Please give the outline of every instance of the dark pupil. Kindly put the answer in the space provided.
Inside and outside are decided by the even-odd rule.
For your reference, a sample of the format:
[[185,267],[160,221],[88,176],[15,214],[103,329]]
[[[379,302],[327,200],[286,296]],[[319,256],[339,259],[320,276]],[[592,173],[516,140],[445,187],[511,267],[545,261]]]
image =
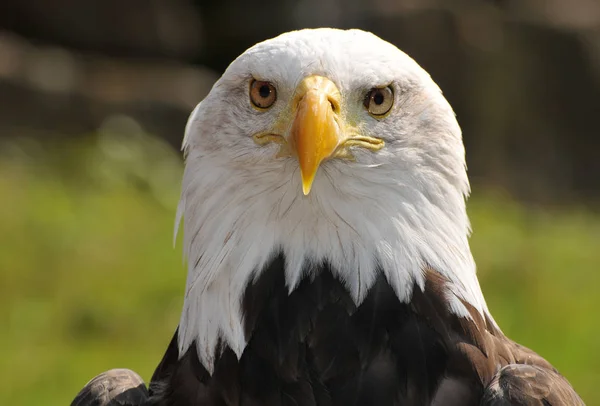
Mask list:
[[374,104],[381,105],[384,101],[384,96],[381,91],[376,91],[375,95],[373,97],[373,101],[376,103]]
[[262,85],[259,89],[259,94],[262,98],[266,98],[270,95],[271,91],[270,87],[267,85]]

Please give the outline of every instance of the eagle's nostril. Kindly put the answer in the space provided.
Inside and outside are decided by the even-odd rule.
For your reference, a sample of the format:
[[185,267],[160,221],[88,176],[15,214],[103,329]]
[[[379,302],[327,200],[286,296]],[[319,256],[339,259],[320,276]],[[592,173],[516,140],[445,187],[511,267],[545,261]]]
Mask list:
[[328,97],[328,100],[330,104],[331,108],[334,113],[337,113],[339,109],[337,102],[332,97]]

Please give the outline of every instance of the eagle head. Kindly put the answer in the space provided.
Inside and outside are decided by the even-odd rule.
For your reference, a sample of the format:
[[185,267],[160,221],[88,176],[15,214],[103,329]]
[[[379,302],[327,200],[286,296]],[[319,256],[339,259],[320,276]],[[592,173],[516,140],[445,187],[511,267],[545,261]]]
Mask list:
[[186,163],[178,221],[184,218],[184,249],[189,262],[186,296],[180,327],[180,351],[184,351],[196,340],[202,362],[210,368],[215,347],[221,339],[239,355],[246,344],[239,301],[246,286],[256,278],[266,263],[278,253],[284,253],[286,285],[291,292],[316,264],[327,262],[358,304],[365,296],[379,271],[384,273],[401,301],[409,301],[413,285],[423,286],[425,269],[431,266],[452,282],[447,301],[454,312],[465,315],[464,300],[482,312],[485,308],[468,243],[469,225],[464,203],[469,190],[461,132],[452,109],[428,73],[398,48],[374,35],[358,30],[315,29],[291,32],[253,46],[233,61],[189,118],[184,141]]

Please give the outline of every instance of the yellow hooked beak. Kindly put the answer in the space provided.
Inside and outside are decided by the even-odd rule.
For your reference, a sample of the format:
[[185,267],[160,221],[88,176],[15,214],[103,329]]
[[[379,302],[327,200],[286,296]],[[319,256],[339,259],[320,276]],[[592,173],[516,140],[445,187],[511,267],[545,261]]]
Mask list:
[[297,96],[298,100],[296,115],[291,128],[290,142],[295,149],[299,163],[302,180],[303,194],[308,195],[311,189],[317,171],[322,161],[332,156],[338,147],[343,141],[336,111],[339,111],[340,99],[339,91],[333,82],[323,76],[311,76],[304,79],[298,87]]
[[[360,135],[360,131],[354,126],[347,123],[341,115],[342,105],[341,95],[335,84],[326,77],[314,75],[303,79],[298,86],[290,104],[290,115],[284,115],[275,125],[271,131],[255,134],[253,139],[260,145],[266,145],[272,143],[280,144],[279,157],[295,156],[299,163],[304,196],[309,194],[319,167],[324,160],[331,158],[339,158],[354,159],[349,147],[360,147],[373,151],[383,148],[385,142],[378,138]],[[292,120],[290,135],[286,138],[281,135],[289,125],[290,119]]]

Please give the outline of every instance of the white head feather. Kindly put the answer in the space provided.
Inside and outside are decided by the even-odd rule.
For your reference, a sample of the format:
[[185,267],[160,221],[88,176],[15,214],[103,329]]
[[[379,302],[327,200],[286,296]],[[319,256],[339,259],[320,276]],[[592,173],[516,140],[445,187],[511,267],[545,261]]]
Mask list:
[[[240,302],[245,288],[274,254],[282,250],[286,259],[286,281],[290,292],[301,281],[307,263],[328,261],[357,304],[362,301],[374,281],[378,269],[382,269],[401,301],[410,301],[414,283],[424,287],[424,268],[429,265],[452,281],[447,300],[452,311],[468,318],[462,299],[484,314],[488,312],[479,286],[468,242],[470,228],[464,201],[469,192],[461,132],[451,108],[430,76],[412,59],[392,45],[371,34],[357,30],[316,29],[291,32],[253,46],[233,62],[189,118],[185,136],[186,165],[177,222],[184,217],[184,248],[189,264],[185,301],[179,329],[179,348],[181,356],[195,340],[202,364],[212,372],[216,347],[220,339],[240,357],[246,344]],[[309,195],[304,197],[296,158],[276,158],[277,146],[257,146],[251,135],[269,130],[284,111],[301,79],[314,74],[325,76],[336,84],[342,95],[341,107],[365,135],[384,139],[385,147],[377,152],[356,149],[354,161],[334,159],[322,163]],[[363,106],[364,96],[371,88],[391,84],[394,90],[394,110],[383,120],[371,117]],[[247,90],[250,78],[269,81],[276,85],[278,97],[272,108],[262,113],[251,107]]]

